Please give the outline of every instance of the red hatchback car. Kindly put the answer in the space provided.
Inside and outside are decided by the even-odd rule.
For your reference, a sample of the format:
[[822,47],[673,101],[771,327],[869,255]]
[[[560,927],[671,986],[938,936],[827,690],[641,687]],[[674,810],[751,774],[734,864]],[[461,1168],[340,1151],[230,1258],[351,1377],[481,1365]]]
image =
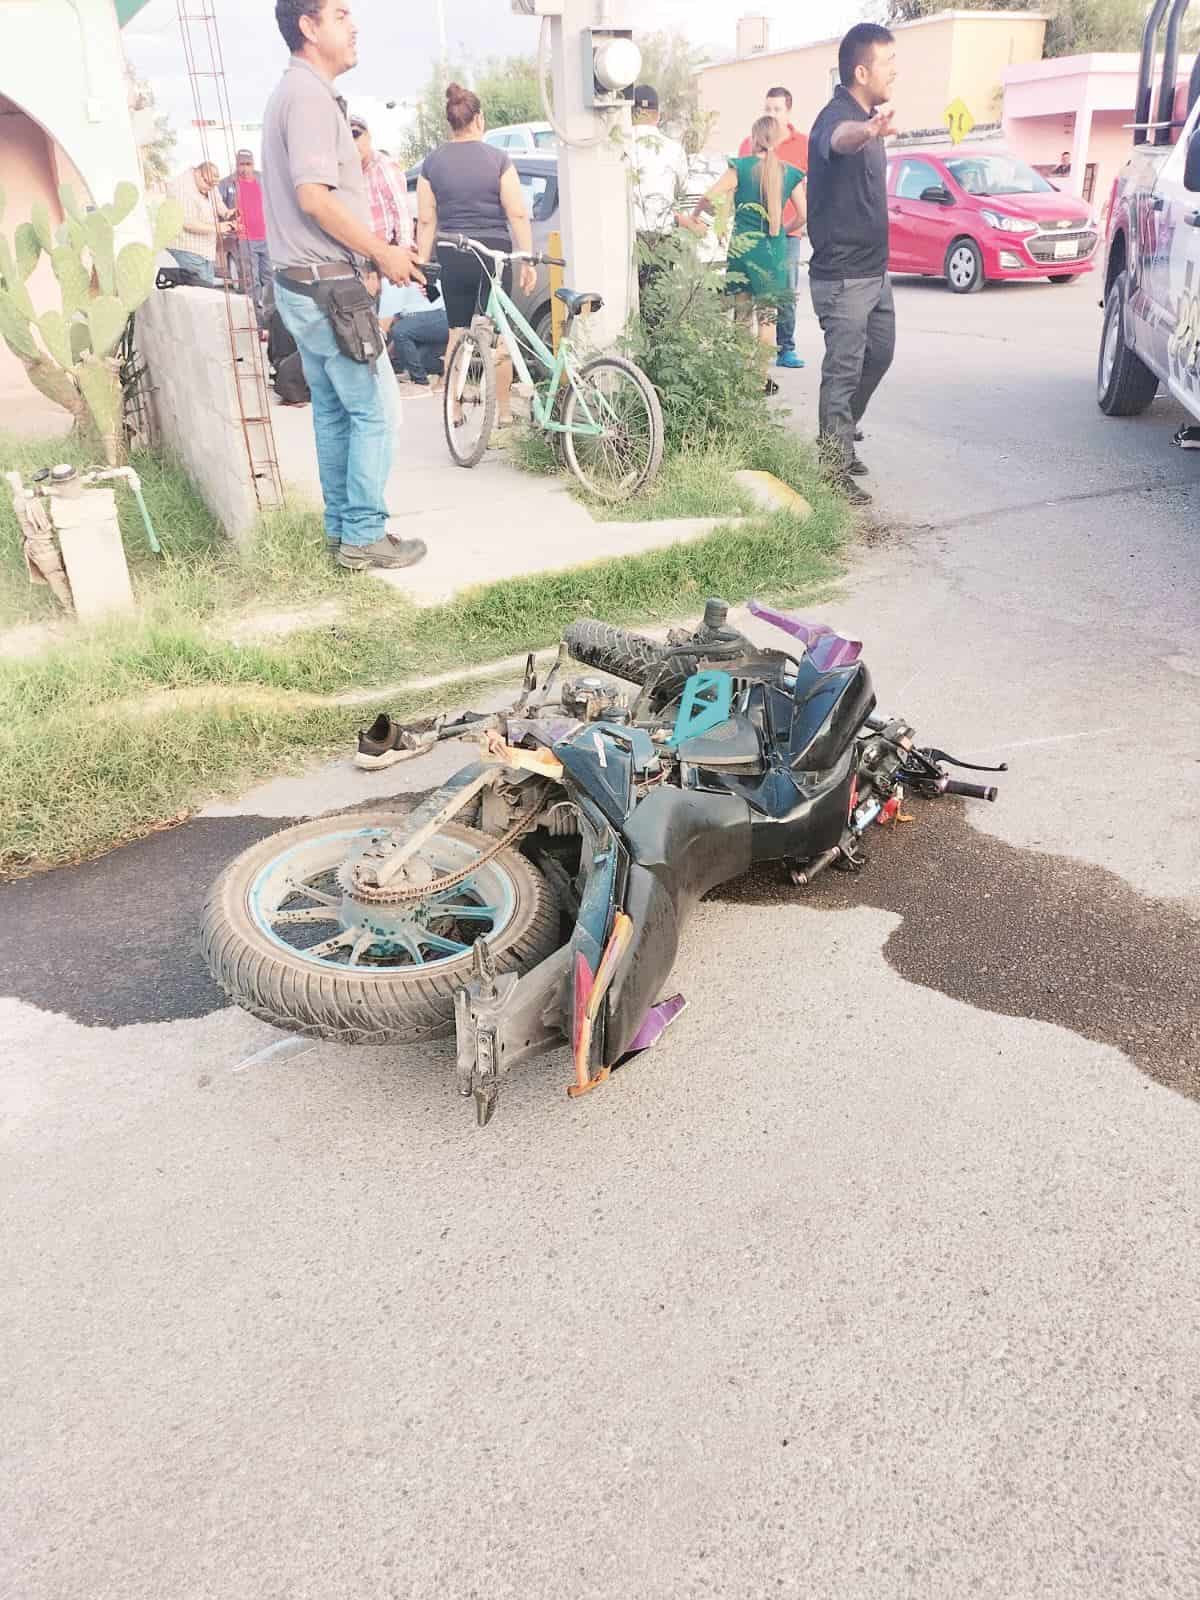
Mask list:
[[976,292],[989,280],[1046,278],[1059,283],[1091,270],[1100,232],[1086,203],[1057,189],[1023,160],[1005,152],[960,146],[950,149],[897,151],[889,157],[888,192],[890,234],[889,271],[943,277],[954,293]]

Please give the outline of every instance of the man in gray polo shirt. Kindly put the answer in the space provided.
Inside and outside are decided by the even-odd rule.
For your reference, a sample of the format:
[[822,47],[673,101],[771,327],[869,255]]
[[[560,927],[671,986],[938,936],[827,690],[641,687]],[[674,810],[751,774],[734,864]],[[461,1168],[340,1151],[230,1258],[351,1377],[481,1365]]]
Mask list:
[[389,531],[385,489],[391,467],[397,402],[396,384],[386,349],[374,365],[355,361],[340,350],[326,313],[313,297],[313,284],[331,278],[368,275],[372,262],[392,283],[424,282],[407,249],[389,244],[371,233],[368,193],[343,101],[334,93],[334,80],[357,63],[357,33],[348,7],[339,0],[276,0],[276,21],[293,56],[268,104],[263,129],[263,185],[270,259],[276,268],[275,304],[296,342],[311,395],[328,546],[342,567],[406,567],[422,559],[427,549],[421,540],[400,538]]

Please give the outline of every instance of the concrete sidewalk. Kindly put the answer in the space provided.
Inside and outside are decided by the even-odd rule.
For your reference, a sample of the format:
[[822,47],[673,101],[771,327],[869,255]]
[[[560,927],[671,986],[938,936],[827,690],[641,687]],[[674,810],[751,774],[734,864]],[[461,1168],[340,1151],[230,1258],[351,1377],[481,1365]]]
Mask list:
[[[649,522],[597,522],[569,492],[566,480],[525,473],[510,463],[505,450],[491,450],[477,468],[465,471],[451,460],[444,436],[441,393],[404,398],[387,501],[403,535],[424,538],[430,552],[418,567],[380,576],[422,606],[442,603],[464,588],[522,575],[567,569],[702,537],[730,519],[684,519]],[[280,470],[288,488],[321,504],[311,409],[279,406],[272,413]]]

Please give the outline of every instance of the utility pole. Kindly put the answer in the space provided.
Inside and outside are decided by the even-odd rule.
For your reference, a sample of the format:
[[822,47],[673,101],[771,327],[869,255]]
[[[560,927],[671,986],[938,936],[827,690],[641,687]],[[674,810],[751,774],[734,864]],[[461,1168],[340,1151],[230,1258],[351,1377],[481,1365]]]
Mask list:
[[436,0],[436,7],[439,41],[439,59],[443,91],[445,87],[445,81],[448,71],[448,54],[445,9],[445,0]]
[[631,224],[629,151],[631,132],[631,89],[640,68],[640,56],[632,42],[631,0],[512,0],[514,11],[543,18],[549,30],[553,120],[559,135],[558,169],[567,287],[601,293],[605,307],[579,324],[598,348],[613,344],[620,335],[637,300]]

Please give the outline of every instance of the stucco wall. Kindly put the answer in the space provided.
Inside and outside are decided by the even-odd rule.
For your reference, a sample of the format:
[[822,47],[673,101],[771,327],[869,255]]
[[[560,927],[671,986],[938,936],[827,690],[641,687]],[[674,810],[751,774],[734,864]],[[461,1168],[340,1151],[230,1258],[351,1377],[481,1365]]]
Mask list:
[[[898,74],[895,96],[898,131],[942,127],[946,105],[961,96],[979,123],[999,120],[1002,77],[1008,66],[1041,58],[1046,19],[1038,15],[953,13],[895,27]],[[717,115],[706,146],[726,154],[735,149],[761,110],[766,89],[776,84],[788,88],[794,96],[793,122],[806,130],[831,94],[836,77],[838,37],[790,50],[778,50],[708,67],[699,74],[702,106]]]
[[[44,198],[54,221],[62,220],[57,191],[60,182],[73,182],[81,201],[109,201],[119,181],[140,185],[140,161],[129,114],[121,42],[112,0],[78,0],[77,10],[65,0],[0,0],[0,178],[9,196],[3,227],[8,233],[28,217],[33,199]],[[0,343],[0,401],[6,413],[14,409],[14,397],[31,392],[19,361]],[[42,261],[29,286],[38,310],[57,306],[60,300],[47,262]],[[140,204],[118,231],[118,242],[149,238],[146,212]],[[19,415],[5,418],[10,426],[19,426]]]
[[[259,514],[241,421],[224,293],[200,288],[177,288],[154,292],[136,314],[137,351],[147,366],[151,410],[161,441],[183,461],[208,505],[234,539],[247,537]],[[235,335],[240,341],[258,340],[256,331]]]
[[[1108,204],[1114,179],[1130,155],[1132,147],[1130,130],[1126,125],[1131,113],[1108,111],[1094,114],[1085,163],[1096,163],[1097,173],[1092,202],[1097,218]],[[1072,149],[1072,135],[1063,133],[1064,121],[1061,116],[1016,119],[1007,125],[1005,140],[1006,146],[1034,165],[1047,165],[1057,162],[1063,149]],[[1083,173],[1078,174],[1078,185],[1073,172],[1069,187],[1082,193]],[[1052,182],[1063,184],[1065,180],[1053,177]]]

